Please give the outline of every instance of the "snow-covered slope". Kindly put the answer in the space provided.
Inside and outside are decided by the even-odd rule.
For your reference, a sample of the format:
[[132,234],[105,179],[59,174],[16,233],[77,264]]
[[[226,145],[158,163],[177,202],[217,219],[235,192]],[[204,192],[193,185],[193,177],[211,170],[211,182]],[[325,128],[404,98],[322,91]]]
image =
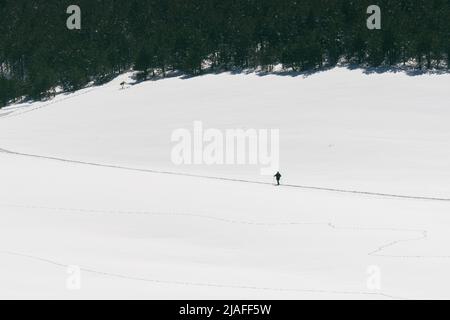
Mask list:
[[[189,79],[174,78],[129,85],[122,91],[119,84],[124,80],[131,82],[128,73],[103,86],[86,89],[46,102],[11,106],[0,111],[0,159],[0,298],[28,297],[59,298],[448,298],[450,255],[447,231],[450,225],[450,178],[449,75],[408,76],[401,73],[365,74],[360,71],[339,68],[307,77],[297,76],[242,74],[207,75]],[[260,175],[256,166],[175,166],[171,160],[171,133],[178,128],[191,129],[197,119],[207,127],[223,130],[232,128],[279,129],[281,170],[285,187],[275,188],[270,177]],[[82,268],[82,290],[66,290],[68,264]],[[370,194],[337,192],[297,187],[306,186],[365,192]],[[369,193],[404,195],[412,198],[386,197]],[[167,174],[160,171],[198,175],[192,176]],[[207,179],[198,176],[221,177],[229,180]],[[381,287],[372,286],[375,278]]]

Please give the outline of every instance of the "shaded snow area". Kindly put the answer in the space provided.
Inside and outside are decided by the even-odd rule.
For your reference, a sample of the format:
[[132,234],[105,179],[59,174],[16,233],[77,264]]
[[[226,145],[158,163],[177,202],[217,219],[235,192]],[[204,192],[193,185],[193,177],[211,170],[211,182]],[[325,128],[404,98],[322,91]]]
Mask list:
[[[309,76],[238,74],[207,75],[188,79],[171,78],[134,84],[128,73],[105,85],[59,95],[49,101],[14,105],[0,110],[0,298],[45,298],[74,299],[89,298],[189,299],[378,299],[450,298],[450,234],[450,104],[449,75],[408,76],[402,73],[366,74],[359,70],[338,68]],[[174,131],[182,128],[193,131],[194,121],[201,121],[204,127],[224,132],[229,129],[279,129],[279,155],[282,186],[273,186],[273,177],[261,175],[259,165],[174,165],[171,155],[174,145],[171,138]]]

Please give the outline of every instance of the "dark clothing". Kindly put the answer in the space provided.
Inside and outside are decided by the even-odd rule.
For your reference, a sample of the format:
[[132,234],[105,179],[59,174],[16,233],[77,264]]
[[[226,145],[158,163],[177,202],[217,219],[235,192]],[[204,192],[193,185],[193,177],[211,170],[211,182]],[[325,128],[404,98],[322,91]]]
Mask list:
[[280,185],[280,178],[283,176],[278,172],[273,176],[275,177],[277,181],[277,185]]

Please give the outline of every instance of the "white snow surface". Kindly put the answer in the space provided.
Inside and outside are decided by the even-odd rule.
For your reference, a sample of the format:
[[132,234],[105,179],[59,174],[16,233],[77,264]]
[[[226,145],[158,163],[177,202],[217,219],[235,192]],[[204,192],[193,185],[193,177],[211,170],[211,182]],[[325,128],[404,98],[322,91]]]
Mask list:
[[[71,94],[60,94],[50,101],[13,105],[0,111],[0,298],[90,299],[450,299],[450,234],[450,104],[449,75],[410,76],[403,73],[366,74],[360,70],[335,69],[307,76],[242,74],[207,75],[186,79],[177,77],[131,85],[131,73],[122,75],[106,85],[84,89]],[[281,170],[284,186],[274,187],[272,178],[259,175],[259,167],[248,165],[193,165],[175,166],[171,160],[171,133],[178,128],[191,129],[197,119],[207,127],[221,129],[279,129]],[[80,266],[81,286],[79,290],[68,290],[68,266]],[[124,80],[128,83],[123,91],[119,84]]]

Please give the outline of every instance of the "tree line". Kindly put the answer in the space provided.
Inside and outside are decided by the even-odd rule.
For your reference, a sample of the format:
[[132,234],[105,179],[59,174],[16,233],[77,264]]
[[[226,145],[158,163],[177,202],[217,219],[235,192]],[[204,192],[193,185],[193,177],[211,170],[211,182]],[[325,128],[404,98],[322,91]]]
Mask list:
[[[381,8],[382,30],[369,30],[366,25],[368,15],[365,9],[375,1],[356,0],[106,0],[0,0],[0,107],[23,98],[41,99],[48,97],[57,86],[67,91],[77,90],[90,83],[99,84],[107,81],[119,73],[132,68],[139,71],[138,76],[141,80],[155,76],[163,76],[174,70],[193,76],[206,72],[259,68],[270,72],[275,65],[281,65],[285,70],[312,71],[344,64],[371,67],[406,65],[423,70],[448,69],[450,53],[450,0],[377,0],[377,5]],[[66,24],[68,16],[65,9],[75,1],[82,11],[82,26],[80,30],[68,30]]]

